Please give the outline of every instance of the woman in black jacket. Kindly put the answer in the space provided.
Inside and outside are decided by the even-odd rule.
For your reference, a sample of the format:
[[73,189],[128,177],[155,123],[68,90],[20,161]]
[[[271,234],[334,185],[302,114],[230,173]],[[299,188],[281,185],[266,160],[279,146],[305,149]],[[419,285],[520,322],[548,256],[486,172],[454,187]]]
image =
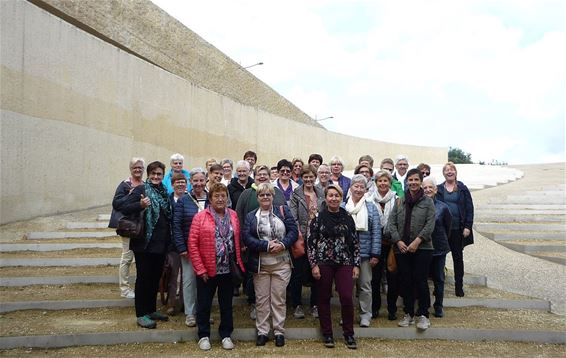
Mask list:
[[156,328],[156,320],[167,321],[168,316],[156,311],[156,301],[160,277],[162,272],[166,252],[170,242],[171,232],[170,224],[171,220],[171,206],[167,192],[162,182],[165,170],[165,165],[157,161],[150,163],[147,167],[148,178],[144,184],[135,188],[129,196],[122,210],[123,214],[131,216],[141,214],[145,223],[144,237],[130,240],[130,249],[134,252],[136,264],[137,276],[135,288],[135,306],[138,325],[145,328]]
[[446,255],[450,250],[448,242],[448,237],[451,230],[451,224],[452,218],[448,206],[435,198],[437,191],[437,184],[433,177],[427,176],[423,181],[423,189],[425,195],[433,199],[435,206],[435,226],[432,235],[433,247],[434,247],[432,259],[430,266],[430,271],[434,284],[434,290],[433,295],[435,296],[434,309],[434,317],[443,317],[443,303],[445,274],[444,269],[445,267]]
[[463,254],[464,247],[473,243],[473,234],[472,227],[473,225],[474,211],[473,201],[469,189],[461,182],[457,180],[457,170],[453,162],[447,162],[443,168],[444,183],[438,185],[437,199],[447,204],[452,216],[452,226],[450,235],[448,239],[452,256],[454,266],[455,286],[455,295],[459,297],[464,297],[463,282],[464,269]]
[[[116,190],[112,203],[112,211],[108,227],[116,229],[119,220],[123,215],[121,211],[128,198],[128,196],[136,186],[143,184],[143,174],[145,166],[145,162],[143,158],[133,157],[129,164],[130,176],[119,184]],[[129,280],[129,271],[135,254],[130,249],[130,238],[126,237],[122,237],[122,251],[119,269],[119,282],[121,297],[132,299],[135,297],[135,291],[130,287]]]

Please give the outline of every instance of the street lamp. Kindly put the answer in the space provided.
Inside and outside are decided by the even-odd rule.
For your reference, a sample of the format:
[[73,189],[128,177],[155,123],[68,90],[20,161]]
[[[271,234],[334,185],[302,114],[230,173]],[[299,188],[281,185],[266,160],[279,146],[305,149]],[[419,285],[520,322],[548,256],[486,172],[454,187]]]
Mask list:
[[318,122],[321,121],[329,119],[333,119],[335,117],[331,116],[326,117],[318,119],[317,120],[316,115],[314,121]]
[[243,67],[243,69],[246,69],[256,66],[265,64],[262,62],[257,62],[259,63],[255,63],[255,64]]

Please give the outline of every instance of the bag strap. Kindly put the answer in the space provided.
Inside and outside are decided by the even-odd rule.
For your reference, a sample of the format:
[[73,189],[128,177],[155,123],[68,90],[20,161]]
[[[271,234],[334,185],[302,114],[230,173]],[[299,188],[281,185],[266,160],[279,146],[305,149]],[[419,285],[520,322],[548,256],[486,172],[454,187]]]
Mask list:
[[285,215],[283,205],[281,205],[280,207],[279,205],[279,210],[283,218],[284,219],[285,219]]

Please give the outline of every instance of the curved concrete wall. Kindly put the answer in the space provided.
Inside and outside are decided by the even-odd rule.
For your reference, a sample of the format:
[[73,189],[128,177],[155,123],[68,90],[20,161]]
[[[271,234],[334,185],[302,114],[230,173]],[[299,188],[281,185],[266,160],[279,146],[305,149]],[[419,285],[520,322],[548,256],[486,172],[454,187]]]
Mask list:
[[447,148],[421,147],[387,143],[345,136],[267,112],[195,85],[188,81],[104,41],[26,1],[0,1],[1,27],[1,127],[1,189],[0,224],[38,216],[108,204],[119,181],[128,175],[127,163],[132,156],[144,156],[147,161],[160,160],[167,163],[171,152],[181,152],[186,156],[186,167],[202,166],[208,157],[240,159],[245,150],[252,149],[258,153],[260,163],[272,164],[282,157],[302,156],[305,160],[311,152],[319,152],[326,158],[339,153],[350,168],[360,155],[369,153],[377,159],[403,152],[415,161],[438,163],[446,160]]

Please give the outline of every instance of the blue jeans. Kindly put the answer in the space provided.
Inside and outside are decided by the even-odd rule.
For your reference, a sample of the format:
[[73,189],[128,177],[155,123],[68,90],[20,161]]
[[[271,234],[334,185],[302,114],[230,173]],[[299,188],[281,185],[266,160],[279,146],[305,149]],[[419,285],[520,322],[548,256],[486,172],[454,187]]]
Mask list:
[[434,307],[437,308],[437,307],[442,308],[443,306],[444,287],[445,281],[445,270],[444,272],[446,257],[446,253],[441,255],[433,256],[430,266],[430,271],[434,285],[434,290],[433,294],[435,297]]
[[196,306],[197,293],[197,289],[196,276],[194,272],[192,264],[189,258],[183,256],[181,257],[182,273],[183,299],[184,303],[184,312],[186,316],[194,316],[196,313],[195,304]]

